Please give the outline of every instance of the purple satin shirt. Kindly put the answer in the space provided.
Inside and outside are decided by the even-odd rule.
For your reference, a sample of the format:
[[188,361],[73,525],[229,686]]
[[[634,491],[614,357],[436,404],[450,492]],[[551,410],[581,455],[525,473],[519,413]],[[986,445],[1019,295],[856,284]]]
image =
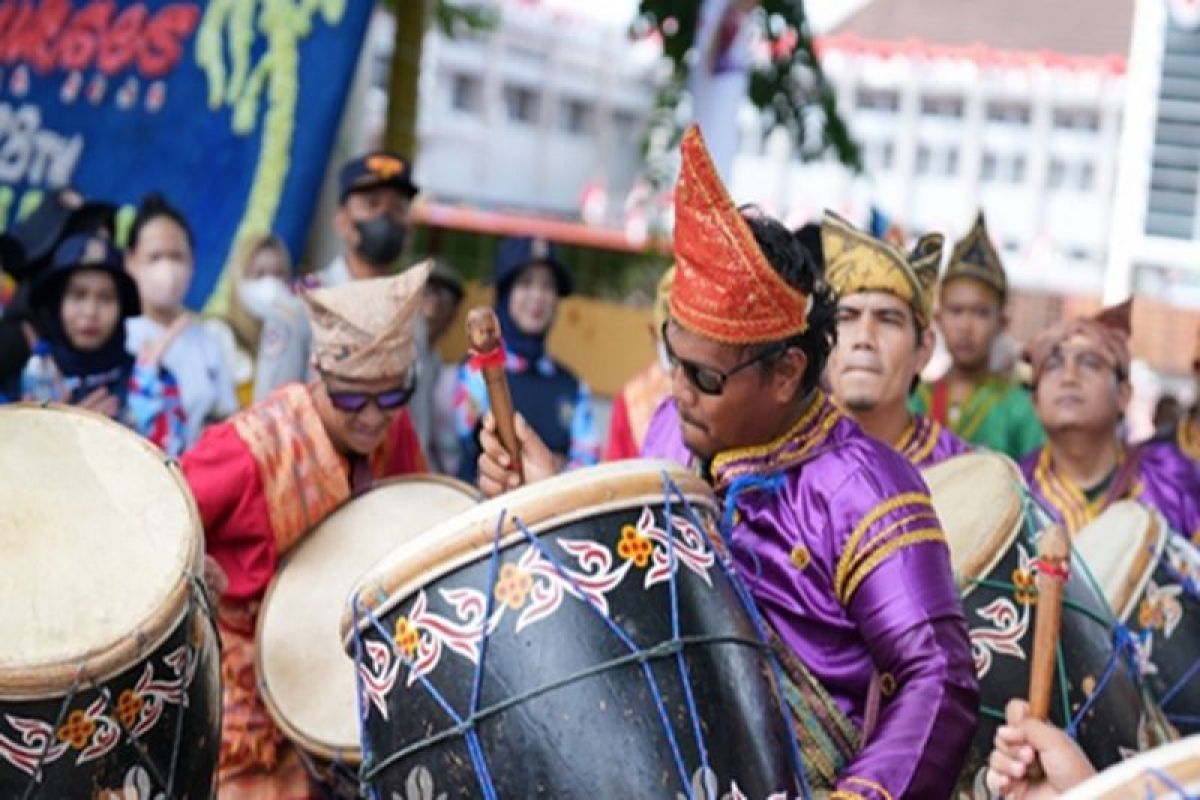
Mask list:
[[[736,565],[767,621],[856,724],[862,725],[869,684],[875,671],[895,679],[895,691],[885,698],[875,731],[839,778],[837,789],[863,798],[947,798],[951,794],[976,727],[979,698],[964,615],[951,570],[948,548],[922,478],[900,454],[866,434],[820,394],[790,433],[768,445],[720,454],[710,467],[720,497],[735,494],[732,548]],[[690,464],[693,460],[683,443],[674,401],[669,399],[655,412],[643,445],[643,455]],[[782,474],[781,488],[739,491],[741,478]]]
[[911,424],[906,428],[899,441],[895,443],[894,448],[909,460],[918,470],[922,470],[955,456],[972,451],[971,446],[943,426],[931,417],[921,414],[914,414]]
[[[1109,503],[1119,499],[1137,499],[1160,512],[1174,531],[1200,545],[1200,472],[1192,461],[1169,439],[1149,441],[1131,448],[1113,480],[1121,482],[1123,490],[1095,503],[1089,503],[1081,490],[1055,470],[1049,444],[1031,453],[1020,461],[1021,469],[1034,496],[1048,509],[1055,520],[1066,527],[1073,534],[1101,513]],[[1121,472],[1132,468],[1135,474],[1127,480],[1122,480]]]

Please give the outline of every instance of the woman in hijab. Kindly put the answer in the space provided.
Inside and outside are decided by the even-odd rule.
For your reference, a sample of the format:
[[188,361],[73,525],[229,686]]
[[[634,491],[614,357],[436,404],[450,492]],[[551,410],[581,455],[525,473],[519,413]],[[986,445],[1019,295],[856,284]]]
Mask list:
[[[515,410],[557,456],[562,467],[570,468],[598,463],[600,450],[588,387],[567,368],[550,357],[544,346],[560,299],[571,292],[570,276],[549,242],[529,237],[513,237],[501,241],[495,264],[496,310],[501,326],[506,353],[506,368]],[[478,432],[480,419],[489,408],[483,377],[468,365],[461,367],[455,399],[457,430],[464,446],[459,476],[474,484],[479,453]]]
[[[137,286],[125,270],[121,252],[104,236],[77,233],[67,239],[56,249],[51,267],[36,279],[31,292],[31,306],[45,337],[35,349],[52,360],[62,380],[56,391],[56,399],[101,413],[126,424],[161,447],[170,455],[178,455],[182,447],[185,420],[174,378],[152,358],[139,363],[126,351],[125,320],[141,312]],[[32,358],[26,373],[34,366]]]

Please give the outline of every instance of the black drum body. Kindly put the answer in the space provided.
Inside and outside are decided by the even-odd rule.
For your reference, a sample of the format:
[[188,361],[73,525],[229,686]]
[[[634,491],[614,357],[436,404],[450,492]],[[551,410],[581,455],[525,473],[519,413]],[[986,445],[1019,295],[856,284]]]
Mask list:
[[164,641],[146,655],[111,677],[93,680],[88,662],[81,663],[75,689],[62,695],[29,700],[5,699],[0,686],[0,798],[68,798],[205,800],[214,797],[220,730],[220,677],[216,634],[203,603],[191,603]]
[[[395,604],[360,613],[349,650],[357,655],[364,728],[364,774],[381,797],[402,796],[413,786],[448,798],[487,797],[491,787],[500,798],[676,797],[693,791],[699,796],[794,797],[798,789],[789,724],[778,698],[772,660],[705,530],[715,530],[708,506],[688,520],[677,501],[670,526],[662,500],[581,512],[567,496],[556,519],[506,538],[494,554],[463,563],[411,591],[394,594]],[[484,520],[491,505],[491,530],[496,528],[495,500],[466,513]]]

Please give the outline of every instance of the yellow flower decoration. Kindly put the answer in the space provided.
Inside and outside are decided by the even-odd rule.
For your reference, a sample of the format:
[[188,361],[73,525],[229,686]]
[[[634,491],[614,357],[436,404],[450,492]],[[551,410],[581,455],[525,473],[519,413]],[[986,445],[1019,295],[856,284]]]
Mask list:
[[130,729],[134,727],[138,721],[145,701],[134,689],[125,689],[119,697],[117,704],[117,715],[121,723],[125,728]]
[[396,622],[394,632],[394,641],[404,655],[406,659],[410,660],[415,656],[419,643],[419,631],[406,616],[401,616]]
[[509,563],[502,566],[494,591],[495,598],[514,610],[520,609],[525,603],[533,585],[533,577],[516,565]]
[[628,561],[632,561],[638,568],[644,568],[649,562],[653,549],[653,541],[649,538],[641,535],[634,526],[626,524],[622,529],[622,534],[617,546],[617,552],[619,556]]
[[1035,605],[1037,598],[1037,592],[1034,573],[1030,570],[1018,567],[1012,571],[1012,582],[1014,586],[1014,598],[1023,605]]
[[87,716],[84,711],[77,709],[70,713],[67,719],[57,731],[57,737],[60,741],[68,743],[74,749],[83,749],[89,742],[96,729],[96,723]]

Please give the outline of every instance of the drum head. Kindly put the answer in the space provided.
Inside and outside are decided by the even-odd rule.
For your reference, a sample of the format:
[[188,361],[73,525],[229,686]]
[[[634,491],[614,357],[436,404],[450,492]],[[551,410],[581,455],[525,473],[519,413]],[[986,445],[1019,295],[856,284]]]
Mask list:
[[[363,577],[353,593],[367,609],[380,616],[418,588],[459,567],[487,556],[492,550],[498,523],[504,518],[500,534],[503,545],[523,539],[517,519],[533,534],[605,511],[639,506],[648,502],[661,503],[664,497],[663,472],[693,505],[703,505],[717,513],[711,490],[699,477],[674,462],[636,459],[626,460],[568,472],[493,498],[401,545]],[[350,609],[342,621],[342,636],[346,647],[352,647]]]
[[1200,734],[1139,754],[1104,771],[1061,796],[1065,800],[1186,800],[1200,796]]
[[91,679],[102,680],[153,648],[182,614],[191,590],[184,576],[201,574],[202,543],[198,515],[181,473],[160,450],[124,427],[100,415],[61,406],[12,405],[0,409],[0,610],[0,698],[55,696],[70,687],[82,663]]
[[1022,494],[1024,482],[1015,464],[1005,457],[994,453],[979,452],[958,455],[921,472],[930,490],[935,509],[947,538],[954,572],[961,594],[969,594],[977,579],[984,577],[1007,551],[1023,522]]
[[416,476],[388,481],[341,507],[321,523],[290,552],[266,593],[258,624],[258,673],[263,696],[273,717],[291,739],[322,758],[358,762],[360,753],[354,662],[346,656],[339,638],[339,624],[350,590],[365,570],[406,540],[476,504],[476,494],[466,483],[435,476]]
[[1072,543],[1118,619],[1126,620],[1151,577],[1165,543],[1166,528],[1158,513],[1135,501],[1126,500],[1115,503],[1077,533]]

